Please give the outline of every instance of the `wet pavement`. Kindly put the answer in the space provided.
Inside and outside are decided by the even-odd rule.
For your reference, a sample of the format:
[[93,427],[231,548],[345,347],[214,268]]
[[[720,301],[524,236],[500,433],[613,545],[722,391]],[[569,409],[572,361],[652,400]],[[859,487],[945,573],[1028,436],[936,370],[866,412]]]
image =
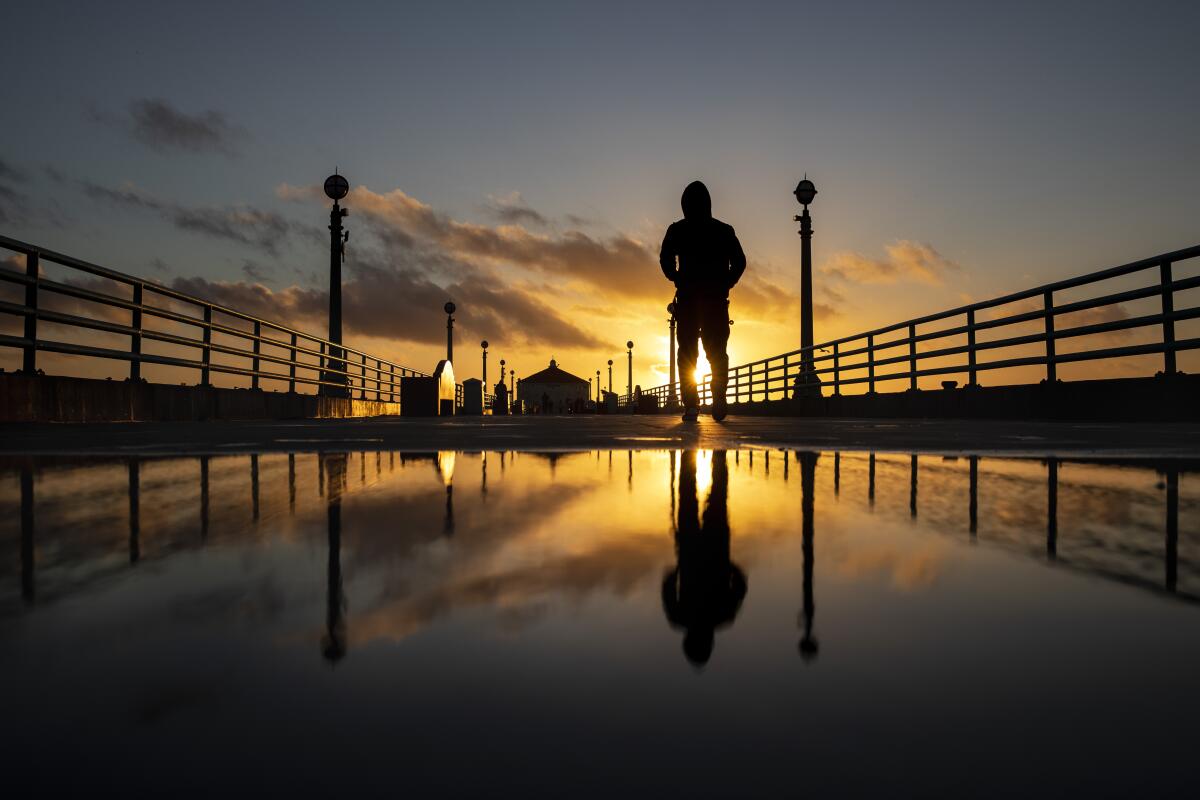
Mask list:
[[392,452],[365,443],[335,452],[263,452],[171,457],[7,457],[0,461],[0,652],[8,781],[41,790],[197,795],[237,792],[575,796],[872,796],[1161,795],[1191,787],[1200,649],[1200,481],[1187,461],[929,455],[910,452],[672,449],[559,452]]

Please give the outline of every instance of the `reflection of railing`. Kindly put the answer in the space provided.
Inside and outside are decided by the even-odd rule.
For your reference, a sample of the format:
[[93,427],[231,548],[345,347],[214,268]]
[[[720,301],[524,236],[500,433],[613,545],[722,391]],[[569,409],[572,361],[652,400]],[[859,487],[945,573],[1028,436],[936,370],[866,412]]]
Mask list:
[[[969,386],[976,385],[978,372],[1025,366],[1044,366],[1046,381],[1055,382],[1058,364],[1162,354],[1164,374],[1176,374],[1176,352],[1200,348],[1200,338],[1175,339],[1175,322],[1200,318],[1200,306],[1176,310],[1175,293],[1200,287],[1200,276],[1173,280],[1173,264],[1200,256],[1200,245],[1131,263],[867,331],[730,368],[727,396],[734,403],[781,399],[819,392],[822,383],[838,396],[844,386],[865,384],[872,394],[881,381],[907,380],[909,390],[916,390],[918,378],[938,375],[965,374]],[[1056,343],[1077,337],[1132,330],[1139,328],[1158,328],[1157,341],[1144,344],[1087,349],[1069,353],[1056,353]],[[1066,303],[1055,303],[1055,293],[1145,271],[1158,271],[1154,282],[1144,287]],[[1055,327],[1056,317],[1097,309],[1116,311],[1109,320],[1063,328]],[[1042,331],[977,342],[979,332],[1039,321],[1045,323]],[[980,361],[979,356],[991,350],[1043,344],[1044,353]],[[993,319],[981,319],[979,313],[1015,302],[1035,300],[1041,307]],[[1148,298],[1160,298],[1160,312],[1128,317],[1119,304]],[[679,383],[644,389],[643,394],[656,397],[660,408],[679,395]],[[966,357],[954,365],[922,366],[922,361],[950,357]],[[965,335],[965,345],[940,342],[936,349],[918,350],[918,346]],[[702,404],[711,401],[710,375],[699,386]],[[919,331],[920,327],[948,321],[952,327]],[[630,396],[621,397],[621,406],[630,405]],[[899,338],[881,339],[899,332]]]
[[[209,385],[211,372],[251,377],[251,388],[259,389],[261,379],[285,382],[289,391],[295,391],[297,384],[313,385],[325,393],[367,399],[396,401],[400,398],[399,378],[425,374],[274,322],[267,321],[154,283],[15,240],[0,236],[0,248],[25,255],[26,274],[0,268],[0,280],[25,286],[24,303],[0,302],[0,312],[24,318],[23,336],[0,335],[0,345],[24,350],[22,371],[31,374],[37,371],[37,351],[43,351],[96,358],[130,361],[130,380],[141,380],[141,364],[145,363],[200,370],[200,385]],[[97,331],[130,337],[129,350],[102,347],[39,338],[39,322],[65,326],[78,331]],[[130,313],[129,324],[39,307],[39,293],[45,292]],[[40,273],[43,261],[131,287],[130,299],[74,284],[47,279]],[[200,359],[142,352],[144,339],[200,351]],[[143,317],[152,317],[199,331],[199,339],[144,327]],[[248,366],[217,363],[211,359],[214,353],[250,360]],[[234,344],[213,343],[213,333],[239,340]],[[181,310],[147,304],[154,295]],[[263,362],[286,368],[286,372],[262,369]],[[228,324],[213,320],[215,316],[226,318]]]

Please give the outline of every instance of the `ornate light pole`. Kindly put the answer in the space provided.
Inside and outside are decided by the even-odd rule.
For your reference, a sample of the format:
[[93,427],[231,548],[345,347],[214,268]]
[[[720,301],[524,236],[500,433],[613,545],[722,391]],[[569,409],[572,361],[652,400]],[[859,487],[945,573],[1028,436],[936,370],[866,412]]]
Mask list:
[[673,300],[667,307],[669,315],[669,363],[670,367],[669,380],[668,406],[674,406],[676,403],[676,392],[675,388],[676,378],[676,348],[675,344],[676,324],[676,304]]
[[444,306],[444,310],[447,315],[447,362],[453,363],[453,324],[454,320],[453,315],[456,310],[456,305],[452,302],[447,302]]
[[633,342],[631,341],[627,341],[628,355],[628,395],[632,398],[633,393],[632,370],[632,354]]
[[510,409],[516,407],[517,399],[517,388],[515,376],[515,369],[510,369],[509,373],[511,392],[510,405]]
[[611,394],[612,391],[613,367],[614,363],[612,359],[609,359],[607,363],[608,365],[608,390]]
[[[601,383],[601,371],[597,369],[596,374],[596,395],[598,405],[601,401],[601,395],[600,391]],[[610,368],[610,376],[611,374],[611,366]],[[610,362],[611,365],[611,359]]]
[[348,210],[340,207],[338,201],[346,197],[349,190],[348,180],[336,171],[324,181],[324,193],[334,201],[330,213],[330,279],[329,302],[329,331],[328,338],[331,343],[326,361],[325,382],[343,384],[339,386],[320,386],[322,395],[338,397],[349,396],[345,386],[347,380],[344,353],[341,347],[342,337],[341,269],[345,251],[344,246],[350,233],[343,231],[342,219],[348,215]]
[[506,362],[505,359],[501,359],[499,363],[501,368],[500,373],[500,385],[505,385],[505,366]]
[[482,380],[485,393],[488,391],[487,380],[487,351],[489,344],[487,340],[483,340],[480,344],[482,351]]
[[819,396],[820,392],[819,380],[814,373],[813,356],[813,316],[811,238],[812,234],[811,219],[808,208],[817,193],[815,186],[806,176],[798,184],[794,192],[796,199],[803,207],[802,214],[795,216],[794,221],[800,222],[801,252],[801,370],[797,382],[797,395],[812,396]]

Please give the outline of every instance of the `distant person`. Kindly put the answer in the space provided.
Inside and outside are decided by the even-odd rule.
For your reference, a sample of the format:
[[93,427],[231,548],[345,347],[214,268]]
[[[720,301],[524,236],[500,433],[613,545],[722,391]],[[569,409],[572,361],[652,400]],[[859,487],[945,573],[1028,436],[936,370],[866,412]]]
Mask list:
[[684,218],[671,224],[664,237],[660,253],[660,265],[665,276],[676,285],[676,312],[680,379],[685,421],[693,421],[698,417],[699,401],[695,373],[700,338],[711,367],[712,415],[715,420],[723,420],[727,414],[726,392],[728,369],[727,343],[729,336],[728,293],[741,277],[746,267],[746,258],[732,226],[712,218],[710,196],[705,184],[695,180],[684,189],[681,202]]
[[712,483],[702,518],[698,519],[696,450],[682,452],[679,485],[678,519],[675,532],[677,564],[664,578],[661,592],[664,611],[670,624],[684,630],[683,648],[685,657],[693,666],[702,667],[709,661],[713,650],[716,630],[734,622],[747,590],[745,574],[730,558],[730,532],[727,510],[728,473],[726,451],[715,451],[712,456]]

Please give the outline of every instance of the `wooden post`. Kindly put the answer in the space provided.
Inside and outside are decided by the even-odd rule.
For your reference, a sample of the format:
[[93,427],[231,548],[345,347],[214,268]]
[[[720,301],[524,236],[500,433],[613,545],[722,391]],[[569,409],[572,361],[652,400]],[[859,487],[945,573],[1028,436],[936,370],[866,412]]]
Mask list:
[[1174,375],[1176,371],[1176,352],[1172,348],[1175,342],[1175,330],[1174,321],[1171,317],[1174,311],[1173,306],[1172,267],[1171,262],[1164,261],[1160,265],[1161,297],[1161,308],[1163,316],[1162,331],[1164,350],[1164,373],[1168,376]]
[[834,372],[833,376],[834,380],[834,395],[840,395],[840,374],[839,345],[836,341],[833,346],[833,362]]
[[875,379],[874,356],[874,335],[868,335],[868,362],[869,394],[875,394]]
[[36,373],[36,354],[38,297],[39,267],[39,254],[35,252],[26,253],[26,275],[30,282],[25,285],[25,306],[28,312],[24,319],[24,337],[27,342],[23,350],[23,362],[22,371],[28,374]]
[[133,287],[133,302],[135,306],[131,316],[131,326],[135,331],[131,336],[131,353],[133,357],[130,362],[130,381],[139,381],[141,377],[141,366],[140,357],[142,349],[142,314],[141,307],[143,300],[143,285],[137,282]]
[[1053,310],[1053,291],[1045,291],[1044,296],[1045,324],[1047,371],[1046,381],[1052,385],[1056,380],[1056,362],[1054,333],[1055,329]]
[[259,360],[260,349],[261,323],[255,320],[254,327],[254,339],[252,348],[254,355],[252,362],[252,369],[254,373],[252,377],[252,389],[260,389],[260,379],[259,375],[260,365],[260,358]]
[[910,390],[917,390],[917,378],[916,373],[917,369],[916,346],[915,337],[916,335],[915,324],[910,323],[908,327],[909,341]]
[[206,386],[210,385],[211,344],[212,332],[211,328],[212,320],[212,306],[205,305],[203,316],[204,325],[202,333],[202,339],[203,343],[202,352],[202,365],[201,385]]
[[297,356],[296,352],[297,340],[297,334],[291,333],[291,345],[289,362],[289,380],[288,389],[289,393],[295,393],[296,362]]
[[968,349],[969,378],[968,385],[973,386],[977,385],[976,352],[975,348],[976,346],[975,313],[973,308],[967,311],[967,323],[968,329],[967,333]]

